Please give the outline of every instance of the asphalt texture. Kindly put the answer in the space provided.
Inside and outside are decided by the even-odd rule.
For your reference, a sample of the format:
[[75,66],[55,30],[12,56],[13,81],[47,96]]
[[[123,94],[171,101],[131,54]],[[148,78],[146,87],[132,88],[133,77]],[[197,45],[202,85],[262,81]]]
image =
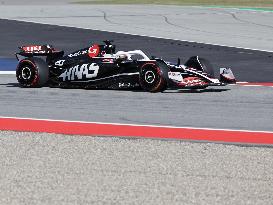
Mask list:
[[[109,31],[142,35],[149,36],[155,36],[164,38],[198,42],[204,42],[212,44],[224,45],[262,50],[273,51],[273,41],[272,37],[273,25],[273,12],[251,9],[213,8],[193,6],[149,5],[94,5],[86,4],[82,5],[76,4],[65,4],[65,0],[55,1],[52,5],[48,5],[54,0],[47,1],[35,0],[23,0],[26,5],[22,5],[22,1],[14,0],[9,1],[5,0],[4,4],[0,5],[0,18],[55,25],[60,25],[73,27]],[[11,5],[17,2],[17,6]],[[55,5],[62,3],[62,6]]]
[[0,204],[24,204],[33,205],[48,204],[52,205],[69,204],[211,204],[272,204],[273,198],[272,192],[273,186],[273,149],[264,147],[240,147],[240,146],[172,141],[108,138],[27,133],[7,132],[0,132],[0,153],[1,157],[0,164]]
[[196,55],[203,57],[211,61],[215,69],[215,73],[219,73],[219,67],[231,67],[238,81],[259,82],[273,82],[273,57],[272,53],[227,47],[204,44],[162,39],[133,35],[129,35],[116,33],[91,30],[50,25],[46,25],[8,20],[0,20],[0,28],[5,28],[5,32],[0,32],[0,56],[7,58],[14,58],[14,53],[18,50],[18,46],[37,44],[52,44],[58,49],[64,50],[67,54],[82,48],[87,47],[94,43],[102,43],[103,40],[110,39],[114,40],[118,50],[133,50],[138,49],[142,50],[150,56],[161,57],[166,60],[176,62],[178,57],[181,58],[181,62],[185,62],[189,58]]
[[251,87],[233,86],[208,88],[200,91],[177,90],[168,90],[162,93],[152,93],[140,91],[96,90],[72,89],[50,88],[46,87],[42,88],[19,88],[14,75],[1,75],[0,78],[0,112],[2,116],[25,117],[31,118],[102,122],[136,124],[161,125],[197,127],[231,129],[273,131],[272,117],[273,115],[272,103],[273,99],[273,91],[272,87]]

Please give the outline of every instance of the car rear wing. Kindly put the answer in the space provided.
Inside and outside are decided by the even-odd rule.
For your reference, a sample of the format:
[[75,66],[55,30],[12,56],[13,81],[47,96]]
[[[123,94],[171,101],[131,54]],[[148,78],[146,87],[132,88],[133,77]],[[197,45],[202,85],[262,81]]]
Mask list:
[[50,45],[31,45],[27,46],[23,46],[19,47],[19,52],[15,53],[17,60],[20,60],[20,56],[26,57],[41,56],[53,56],[51,57],[59,56],[63,56],[64,52],[65,51],[56,51],[54,47]]

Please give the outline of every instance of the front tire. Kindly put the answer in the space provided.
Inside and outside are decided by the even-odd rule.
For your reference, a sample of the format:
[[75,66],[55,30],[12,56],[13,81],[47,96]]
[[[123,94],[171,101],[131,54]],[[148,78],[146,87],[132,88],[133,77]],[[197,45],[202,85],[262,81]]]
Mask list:
[[147,63],[142,66],[140,70],[139,80],[140,82],[141,87],[145,90],[151,92],[162,92],[167,89],[168,83],[168,70],[167,65],[157,62],[156,64],[154,63]]
[[27,58],[20,61],[17,67],[16,72],[16,76],[19,83],[22,87],[41,87],[45,85],[48,81],[49,77],[49,69],[47,64],[43,59],[34,57],[32,58]]

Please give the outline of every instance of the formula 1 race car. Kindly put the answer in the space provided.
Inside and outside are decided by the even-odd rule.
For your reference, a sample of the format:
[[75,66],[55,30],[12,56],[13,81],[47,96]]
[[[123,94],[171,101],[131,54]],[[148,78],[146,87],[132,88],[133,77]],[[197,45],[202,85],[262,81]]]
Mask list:
[[64,51],[57,51],[50,45],[25,46],[19,47],[20,51],[16,55],[19,62],[16,71],[16,76],[19,83],[22,87],[39,87],[46,86],[97,89],[125,89],[140,88],[146,91],[153,92],[162,92],[168,88],[181,89],[187,88],[192,89],[203,89],[209,86],[221,86],[230,83],[235,83],[235,78],[230,68],[220,68],[220,81],[214,77],[214,71],[210,63],[205,59],[196,56],[192,57],[183,65],[180,64],[180,59],[178,59],[178,63],[174,64],[155,57],[150,58],[140,50],[135,50],[126,52],[122,51],[115,52],[115,46],[108,40],[102,45],[95,44],[91,46],[66,55],[64,55]]

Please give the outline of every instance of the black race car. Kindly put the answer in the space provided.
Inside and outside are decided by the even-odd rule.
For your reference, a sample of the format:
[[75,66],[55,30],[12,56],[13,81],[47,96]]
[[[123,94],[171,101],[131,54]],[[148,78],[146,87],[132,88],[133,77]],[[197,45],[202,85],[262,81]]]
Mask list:
[[150,58],[140,50],[126,51],[128,52],[120,51],[116,52],[112,41],[104,41],[105,44],[101,45],[95,44],[91,46],[66,55],[64,55],[64,51],[56,51],[52,46],[48,45],[22,46],[16,56],[19,62],[16,71],[17,80],[22,87],[38,87],[47,86],[95,89],[122,89],[141,88],[144,90],[152,92],[161,92],[168,88],[183,89],[183,88],[196,89],[203,89],[209,86],[220,86],[229,83],[235,83],[235,79],[231,70],[227,68],[220,68],[220,81],[214,77],[214,71],[210,63],[206,60],[197,56],[192,57],[182,66],[178,58],[178,63],[174,64],[155,57]]

